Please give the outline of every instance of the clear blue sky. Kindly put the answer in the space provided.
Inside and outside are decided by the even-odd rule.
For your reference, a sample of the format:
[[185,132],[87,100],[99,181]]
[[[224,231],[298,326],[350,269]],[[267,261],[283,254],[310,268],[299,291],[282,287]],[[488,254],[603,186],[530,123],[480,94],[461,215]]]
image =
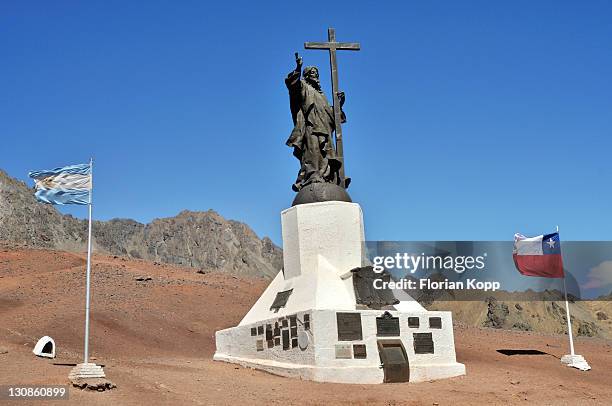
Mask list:
[[[98,219],[125,217],[147,222],[156,217],[173,216],[183,209],[219,211],[223,216],[248,223],[259,234],[280,243],[280,211],[289,206],[295,194],[290,188],[299,165],[284,142],[292,128],[284,77],[294,66],[294,51],[302,52],[305,64],[320,65],[324,89],[329,92],[328,54],[303,50],[303,42],[325,40],[327,26],[335,26],[339,41],[360,41],[363,51],[339,53],[340,86],[346,93],[345,153],[347,174],[353,178],[349,193],[363,207],[368,240],[508,240],[517,230],[527,235],[548,232],[559,223],[563,240],[612,240],[611,189],[612,111],[612,2],[524,1],[319,2],[262,2],[54,1],[3,1],[0,6],[0,168],[25,181],[28,171],[95,160],[94,216]],[[86,208],[75,207],[63,211],[84,217]]]

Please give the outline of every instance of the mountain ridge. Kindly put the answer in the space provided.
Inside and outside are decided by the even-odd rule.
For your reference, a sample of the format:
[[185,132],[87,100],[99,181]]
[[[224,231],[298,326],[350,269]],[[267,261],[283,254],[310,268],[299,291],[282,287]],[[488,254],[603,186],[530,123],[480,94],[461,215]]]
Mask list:
[[[198,268],[203,272],[214,271],[226,272],[234,275],[263,277],[269,279],[275,276],[282,266],[282,250],[267,237],[260,238],[247,224],[233,220],[227,220],[210,208],[206,211],[194,211],[184,210],[172,217],[157,218],[148,223],[141,223],[132,219],[116,218],[106,221],[94,220],[92,230],[94,250],[128,257]],[[87,221],[59,212],[54,206],[36,202],[33,191],[23,182],[12,177],[0,168],[0,240],[32,247],[56,249],[76,252],[86,250],[87,234]]]

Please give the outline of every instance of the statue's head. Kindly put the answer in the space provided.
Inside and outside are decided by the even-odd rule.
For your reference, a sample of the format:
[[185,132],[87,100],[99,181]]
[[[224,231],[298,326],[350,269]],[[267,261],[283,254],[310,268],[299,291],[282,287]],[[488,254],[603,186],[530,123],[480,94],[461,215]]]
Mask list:
[[321,90],[321,86],[320,85],[318,68],[314,66],[308,66],[304,68],[303,72],[303,76],[305,80],[317,90]]

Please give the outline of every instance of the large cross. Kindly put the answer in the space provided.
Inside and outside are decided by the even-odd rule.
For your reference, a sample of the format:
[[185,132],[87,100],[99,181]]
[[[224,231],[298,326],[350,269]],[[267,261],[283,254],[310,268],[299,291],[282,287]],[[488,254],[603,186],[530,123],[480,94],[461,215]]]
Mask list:
[[333,105],[336,140],[336,154],[341,163],[340,172],[340,179],[344,188],[349,185],[345,183],[345,169],[343,151],[341,119],[341,108],[337,94],[339,90],[337,64],[336,50],[349,50],[356,51],[360,50],[360,43],[346,43],[336,42],[335,32],[335,28],[328,28],[328,42],[304,42],[305,49],[320,49],[329,51],[331,71]]

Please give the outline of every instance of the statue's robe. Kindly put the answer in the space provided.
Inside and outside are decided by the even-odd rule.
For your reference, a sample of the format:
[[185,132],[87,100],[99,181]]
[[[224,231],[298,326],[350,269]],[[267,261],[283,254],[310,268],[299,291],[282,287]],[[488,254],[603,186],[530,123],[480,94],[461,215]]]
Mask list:
[[338,182],[338,172],[341,162],[337,159],[332,139],[332,133],[335,127],[334,122],[334,113],[323,92],[317,89],[301,78],[300,71],[291,71],[285,80],[290,96],[290,105],[294,127],[288,139],[286,144],[294,149],[293,154],[300,161],[301,165],[296,181],[292,187],[296,191],[311,183],[320,182]]

